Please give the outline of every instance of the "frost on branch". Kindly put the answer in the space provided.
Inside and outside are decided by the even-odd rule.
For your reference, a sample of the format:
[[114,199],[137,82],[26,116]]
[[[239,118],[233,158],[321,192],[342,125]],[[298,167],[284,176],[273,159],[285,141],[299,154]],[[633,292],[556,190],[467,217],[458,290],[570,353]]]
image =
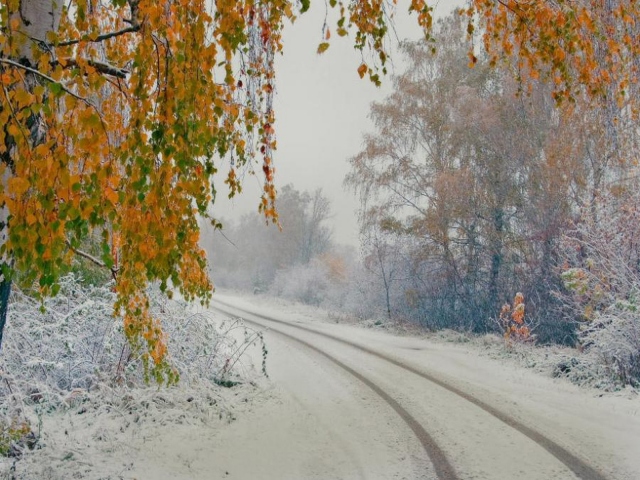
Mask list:
[[[100,287],[84,286],[78,277],[72,274],[61,278],[61,289],[58,295],[40,302],[15,289],[12,296],[7,327],[0,357],[0,429],[8,435],[0,434],[0,451],[3,439],[13,441],[10,434],[26,426],[29,433],[35,429],[35,417],[60,409],[64,410],[85,401],[97,405],[116,405],[150,395],[145,383],[144,371],[140,366],[142,354],[133,351],[125,337],[122,319],[113,316],[114,293],[111,285]],[[172,367],[181,380],[181,389],[162,395],[210,395],[214,385],[233,385],[257,375],[241,355],[251,346],[263,344],[261,334],[245,327],[240,321],[220,322],[207,312],[192,312],[185,302],[167,300],[157,289],[150,288],[150,313],[160,321],[168,337],[168,353]],[[262,371],[266,373],[263,360]]]
[[584,214],[579,224],[566,235],[564,248],[567,254],[567,261],[563,275],[564,285],[570,293],[562,298],[568,307],[581,321],[579,339],[585,352],[597,366],[603,369],[608,377],[618,384],[640,385],[640,314],[638,310],[640,289],[640,204],[636,186],[632,184],[630,190],[606,194]]

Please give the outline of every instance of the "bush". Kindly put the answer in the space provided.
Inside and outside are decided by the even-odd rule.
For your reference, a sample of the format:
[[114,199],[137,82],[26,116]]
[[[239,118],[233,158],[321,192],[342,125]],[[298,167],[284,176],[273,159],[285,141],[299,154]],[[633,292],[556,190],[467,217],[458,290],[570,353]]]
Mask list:
[[[18,438],[29,425],[25,411],[34,411],[38,415],[71,406],[94,392],[101,398],[103,390],[112,392],[114,398],[127,396],[126,392],[146,385],[140,356],[131,349],[124,335],[122,320],[113,314],[115,295],[110,286],[88,286],[75,275],[71,274],[61,279],[59,295],[40,302],[15,289],[12,294],[0,360],[0,450]],[[178,376],[187,384],[228,385],[237,383],[247,372],[240,355],[251,345],[262,343],[263,357],[262,371],[266,374],[265,363],[266,350],[261,333],[248,328],[239,320],[219,322],[208,311],[192,312],[185,302],[169,300],[156,289],[152,289],[150,311],[162,324],[168,338],[169,358]]]
[[515,296],[513,302],[513,307],[507,303],[503,305],[499,317],[499,323],[505,339],[507,343],[514,342],[524,343],[533,340],[531,333],[531,327],[525,319],[525,308],[524,297],[522,293],[518,292]]
[[610,307],[602,313],[596,314],[594,319],[584,326],[580,334],[580,340],[588,354],[593,355],[605,368],[607,373],[615,380],[623,384],[629,384],[636,387],[640,386],[640,316],[635,305],[631,305],[627,303],[619,303]]
[[567,309],[581,322],[578,338],[585,352],[601,365],[616,383],[640,385],[640,314],[637,309],[640,290],[640,200],[638,185],[630,185],[628,190],[614,195],[610,193],[603,195],[593,207],[583,213],[583,217],[573,231],[567,233],[564,240],[567,260],[562,277],[568,293],[562,296]]
[[19,419],[15,417],[8,420],[4,418],[0,418],[0,456],[20,456],[25,446],[32,450],[37,441],[35,436],[31,429],[30,425],[23,419]]
[[301,302],[306,304],[319,306],[325,300],[330,286],[329,271],[323,263],[315,259],[308,264],[294,266],[283,270],[279,270],[269,291],[277,296]]

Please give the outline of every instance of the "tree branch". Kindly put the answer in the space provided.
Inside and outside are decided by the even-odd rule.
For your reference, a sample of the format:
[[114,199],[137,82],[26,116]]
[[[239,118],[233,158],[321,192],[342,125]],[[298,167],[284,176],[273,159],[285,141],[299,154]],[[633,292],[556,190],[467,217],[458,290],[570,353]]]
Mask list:
[[97,110],[97,107],[87,99],[75,93],[66,87],[61,83],[52,78],[36,69],[29,67],[17,62],[4,58],[0,58],[0,63],[2,63],[13,66],[34,74],[42,78],[51,83],[59,85],[62,90],[68,94],[90,106]]
[[88,260],[100,267],[105,268],[110,270],[114,279],[115,279],[119,269],[116,267],[108,267],[104,262],[97,258],[83,251],[77,249],[73,247],[67,239],[66,244],[70,250],[74,252],[75,254]]
[[129,33],[134,33],[140,31],[140,25],[136,24],[118,31],[106,33],[98,36],[94,38],[84,39],[86,38],[69,40],[57,43],[54,47],[61,47],[73,45],[77,44],[83,41],[87,41],[91,43],[99,43],[109,39]]
[[[99,72],[103,74],[113,76],[119,78],[125,78],[129,73],[129,71],[109,64],[104,62],[97,61],[92,59],[87,60],[88,65],[94,68]],[[70,58],[66,58],[60,61],[60,60],[53,62],[53,65],[61,64],[65,66],[69,66],[73,67],[78,66],[77,60]]]

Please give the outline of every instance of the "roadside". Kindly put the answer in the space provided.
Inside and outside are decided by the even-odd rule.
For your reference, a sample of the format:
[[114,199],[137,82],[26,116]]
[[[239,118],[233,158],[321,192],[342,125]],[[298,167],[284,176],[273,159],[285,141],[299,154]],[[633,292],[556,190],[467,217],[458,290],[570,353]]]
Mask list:
[[[640,477],[640,457],[636,454],[640,440],[640,399],[634,389],[627,388],[621,391],[608,392],[584,385],[573,384],[562,378],[554,378],[550,371],[538,370],[529,362],[538,358],[549,360],[553,353],[545,349],[527,348],[503,354],[496,353],[505,349],[502,339],[458,341],[454,333],[444,335],[410,332],[392,333],[381,325],[355,325],[315,308],[293,304],[279,299],[275,300],[222,293],[217,299],[252,312],[258,309],[263,316],[273,315],[280,319],[330,335],[345,338],[430,373],[542,433],[600,468],[609,478],[634,480]],[[512,451],[504,455],[526,455],[525,451]],[[561,349],[559,355],[568,354]]]
[[[101,479],[105,480],[128,479],[182,479],[201,478],[194,464],[197,460],[210,458],[210,451],[216,448],[218,434],[266,400],[263,388],[244,383],[231,389],[221,387],[211,388],[182,385],[170,388],[151,387],[124,391],[101,392],[90,397],[82,395],[72,401],[68,409],[49,413],[44,411],[35,419],[42,436],[35,450],[25,452],[21,459],[0,457],[0,478],[34,480]],[[204,463],[205,472],[212,466]]]
[[503,338],[496,334],[477,335],[445,329],[440,331],[430,332],[414,324],[393,322],[382,319],[361,319],[281,298],[259,294],[253,296],[242,292],[219,290],[217,297],[232,300],[239,306],[258,307],[266,314],[273,313],[294,319],[334,324],[349,325],[373,331],[387,332],[394,335],[425,339],[439,344],[456,345],[466,352],[493,359],[506,365],[515,365],[529,369],[545,377],[557,378],[590,390],[593,395],[637,398],[640,394],[639,390],[628,385],[623,387],[613,384],[604,372],[597,366],[591,364],[578,349],[559,345],[540,346],[533,344],[513,343],[507,347]]

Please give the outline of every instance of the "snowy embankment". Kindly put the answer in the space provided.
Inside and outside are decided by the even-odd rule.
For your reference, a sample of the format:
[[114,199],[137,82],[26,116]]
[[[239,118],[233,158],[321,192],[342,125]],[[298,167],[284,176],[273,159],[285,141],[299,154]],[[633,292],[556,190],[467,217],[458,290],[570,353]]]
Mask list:
[[[269,470],[277,479],[311,467],[321,475],[336,465],[325,465],[321,458],[332,458],[336,438],[322,435],[325,426],[349,424],[338,410],[317,411],[338,400],[341,409],[360,399],[359,394],[350,400],[347,394],[355,386],[319,392],[310,371],[299,378],[286,373],[295,370],[285,350],[267,359],[267,369],[278,369],[273,378],[289,378],[296,388],[308,384],[313,393],[291,395],[262,374],[263,347],[261,334],[241,323],[200,309],[194,312],[179,302],[159,302],[153,305],[155,313],[161,317],[169,335],[171,356],[182,377],[179,385],[171,387],[145,387],[134,357],[129,354],[117,321],[110,316],[111,294],[108,289],[85,290],[71,280],[42,314],[39,304],[20,297],[10,319],[0,364],[1,414],[6,426],[14,419],[27,422],[36,440],[33,450],[23,441],[14,443],[12,457],[0,457],[0,478],[33,479],[148,479],[253,478],[242,473]],[[278,299],[221,292],[214,297],[244,308],[335,334],[424,366],[455,381],[515,417],[536,421],[541,429],[551,431],[559,440],[593,452],[618,452],[622,470],[640,472],[640,461],[630,453],[640,441],[640,398],[632,388],[608,392],[585,384],[577,386],[560,377],[569,375],[580,354],[566,348],[521,346],[506,349],[501,338],[493,336],[476,338],[452,332],[425,333],[407,326],[389,325],[379,321],[358,322],[315,308]],[[341,440],[355,447],[361,440],[350,442],[359,432],[339,431]],[[309,359],[309,369],[317,362],[303,351],[302,359]],[[358,407],[348,415],[355,420]],[[594,419],[585,428],[584,419]],[[557,367],[567,361],[568,369]],[[581,435],[586,429],[594,435]]]
[[162,321],[168,337],[172,365],[179,371],[180,381],[177,385],[159,387],[145,384],[139,359],[130,349],[124,337],[120,320],[112,316],[115,294],[108,288],[84,287],[75,277],[63,278],[61,291],[55,298],[46,300],[44,306],[16,290],[13,295],[0,362],[0,478],[15,479],[122,478],[162,478],[161,472],[169,472],[167,478],[180,478],[179,472],[188,472],[190,460],[225,425],[235,420],[263,391],[258,385],[263,377],[260,360],[255,367],[243,353],[248,349],[262,349],[262,335],[237,321],[217,318],[209,312],[191,307],[179,301],[168,301],[159,295],[152,295],[152,312]]

